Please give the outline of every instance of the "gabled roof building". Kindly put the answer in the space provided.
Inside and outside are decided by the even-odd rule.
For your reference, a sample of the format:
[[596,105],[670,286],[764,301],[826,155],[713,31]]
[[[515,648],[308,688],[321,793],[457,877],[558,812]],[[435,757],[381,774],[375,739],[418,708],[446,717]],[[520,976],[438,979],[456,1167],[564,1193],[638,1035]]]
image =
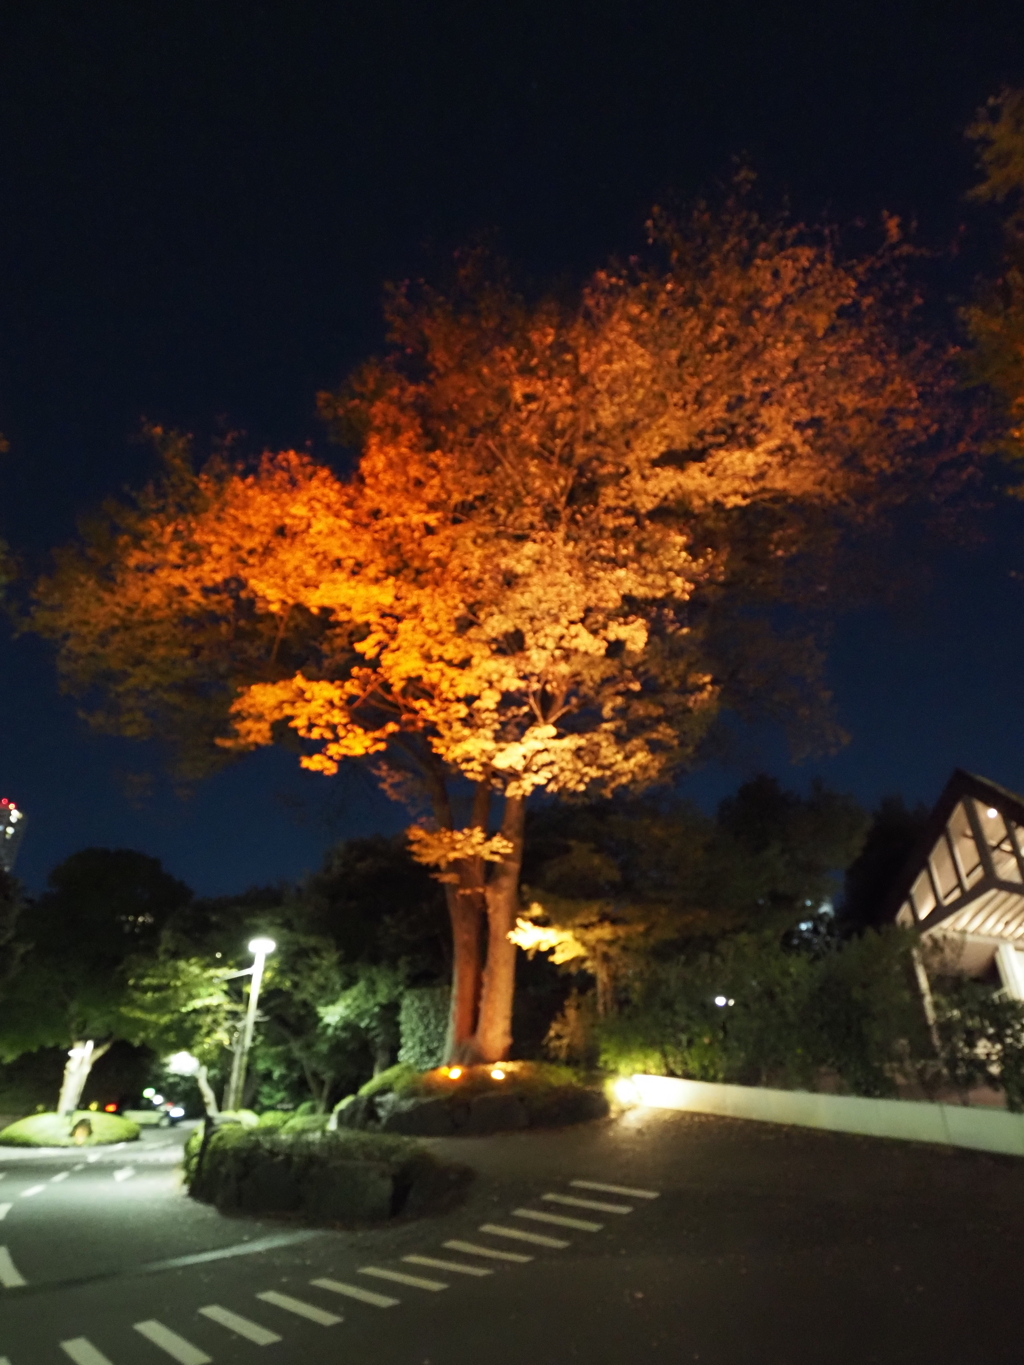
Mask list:
[[1024,1000],[1024,799],[986,779],[956,769],[931,814],[920,841],[890,891],[883,918],[915,927],[940,950],[943,969],[980,978],[995,969],[1007,994]]

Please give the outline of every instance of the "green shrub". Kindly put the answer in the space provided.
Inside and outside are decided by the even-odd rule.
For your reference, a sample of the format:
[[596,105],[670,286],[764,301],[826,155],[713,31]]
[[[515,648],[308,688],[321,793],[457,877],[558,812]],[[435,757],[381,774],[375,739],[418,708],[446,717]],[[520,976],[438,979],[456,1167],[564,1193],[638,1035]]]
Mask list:
[[963,1094],[983,1084],[1004,1091],[1008,1109],[1014,1112],[1024,1111],[1024,1003],[997,995],[989,988],[974,980],[962,980],[948,985],[945,990],[935,995],[937,1022],[945,1070],[952,1084]]
[[834,1073],[849,1092],[865,1095],[894,1094],[899,1077],[928,1053],[929,1045],[921,1003],[913,982],[910,959],[912,939],[904,930],[892,929],[828,947],[815,955],[788,949],[772,936],[737,935],[707,949],[649,965],[633,982],[631,1000],[618,1016],[598,1024],[602,1065],[621,1072],[647,1071],[702,1080],[811,1089],[824,1068]]
[[[30,1147],[70,1147],[78,1145],[94,1146],[138,1139],[140,1132],[138,1125],[117,1115],[94,1111],[80,1111],[70,1116],[60,1116],[55,1113],[36,1114],[20,1120],[0,1131],[0,1145]],[[80,1120],[88,1120],[92,1127],[92,1134],[79,1145],[71,1138],[71,1130]]]
[[261,1129],[270,1129],[279,1130],[295,1118],[295,1111],[277,1110],[268,1110],[260,1115],[257,1127]]
[[291,1134],[231,1125],[211,1134],[200,1171],[196,1169],[196,1133],[190,1139],[185,1170],[192,1195],[225,1211],[294,1214],[319,1223],[382,1221],[412,1206],[418,1211],[465,1183],[462,1168],[445,1168],[415,1142],[403,1137],[354,1131]]
[[439,1065],[443,1059],[450,1009],[451,990],[447,985],[412,988],[406,991],[402,998],[399,1015],[400,1045],[398,1056],[399,1062],[407,1064],[417,1071],[424,1071]]
[[306,1113],[308,1114],[297,1114],[291,1117],[288,1122],[281,1126],[278,1131],[287,1134],[324,1132],[329,1118],[327,1114]]

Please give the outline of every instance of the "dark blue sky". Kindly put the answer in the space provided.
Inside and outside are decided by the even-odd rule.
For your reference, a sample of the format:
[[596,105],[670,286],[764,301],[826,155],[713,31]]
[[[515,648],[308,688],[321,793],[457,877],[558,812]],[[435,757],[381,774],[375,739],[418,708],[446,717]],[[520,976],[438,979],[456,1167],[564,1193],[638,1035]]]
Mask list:
[[[149,452],[130,439],[143,417],[207,433],[220,422],[247,431],[250,446],[323,444],[313,396],[378,344],[381,283],[423,269],[470,236],[496,229],[506,253],[536,279],[581,275],[609,254],[639,245],[642,219],[655,197],[696,192],[746,152],[770,195],[789,194],[798,213],[875,216],[882,207],[918,219],[925,239],[942,243],[964,221],[969,248],[943,288],[962,291],[985,258],[985,225],[960,202],[973,172],[961,130],[977,106],[1004,83],[1024,83],[1024,11],[1014,3],[643,3],[324,3],[46,3],[0,5],[0,425],[13,447],[0,461],[0,529],[32,564],[73,531],[75,514],[149,473]],[[1024,699],[1022,508],[1008,507],[989,517],[982,547],[925,546],[933,571],[897,611],[861,610],[837,632],[830,671],[840,718],[853,739],[838,757],[793,769],[772,732],[745,736],[732,765],[691,777],[684,790],[708,802],[760,767],[801,786],[815,774],[873,804],[885,792],[931,801],[955,764],[1024,790],[1024,749],[1015,732]],[[159,778],[147,799],[128,799],[124,775],[152,767],[152,756],[126,742],[89,736],[57,689],[46,647],[0,635],[0,794],[16,798],[30,819],[17,871],[35,888],[59,859],[87,844],[142,848],[204,894],[295,876],[314,866],[333,837],[399,827],[402,817],[359,774],[333,781],[298,772],[290,755],[260,754],[213,779],[184,804]]]

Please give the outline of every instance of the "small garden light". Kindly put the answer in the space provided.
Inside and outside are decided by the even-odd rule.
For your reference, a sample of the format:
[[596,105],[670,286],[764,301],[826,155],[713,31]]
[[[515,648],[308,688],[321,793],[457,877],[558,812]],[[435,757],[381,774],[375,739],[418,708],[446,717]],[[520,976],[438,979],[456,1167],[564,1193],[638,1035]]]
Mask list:
[[506,1074],[504,1070],[499,1067],[495,1067],[490,1071],[491,1078],[498,1081],[505,1079]]
[[457,1080],[463,1073],[463,1068],[454,1065],[448,1072],[450,1079]]

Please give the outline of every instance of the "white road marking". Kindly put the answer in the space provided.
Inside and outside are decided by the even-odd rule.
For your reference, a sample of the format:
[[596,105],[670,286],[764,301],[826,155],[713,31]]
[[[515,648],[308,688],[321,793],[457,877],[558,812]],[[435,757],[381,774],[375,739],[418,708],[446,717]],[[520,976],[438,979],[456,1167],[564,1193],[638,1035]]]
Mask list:
[[492,1274],[494,1272],[489,1268],[452,1262],[453,1261],[420,1255],[406,1255],[401,1258],[404,1262],[478,1277]]
[[521,1208],[512,1210],[512,1215],[558,1226],[591,1232],[602,1230],[603,1224]]
[[85,1169],[86,1163],[81,1162],[72,1167],[72,1171],[75,1172]]
[[319,1278],[311,1281],[312,1285],[377,1307],[384,1308],[398,1305],[401,1301],[392,1297],[370,1291],[358,1286],[352,1285],[327,1278]]
[[528,1255],[492,1249],[461,1240],[449,1240],[444,1243],[445,1248],[473,1255],[515,1263],[528,1263],[534,1258]]
[[0,1286],[7,1288],[14,1288],[24,1286],[26,1282],[17,1269],[6,1246],[0,1246]]
[[50,1178],[49,1183],[58,1183],[68,1179],[71,1172],[67,1170],[63,1170]]
[[276,1291],[265,1291],[255,1295],[259,1299],[297,1315],[324,1326],[329,1326],[342,1322],[343,1318],[300,1300]]
[[33,1186],[23,1191],[20,1197],[32,1197],[44,1191],[46,1187],[42,1184]]
[[259,1345],[273,1344],[282,1340],[281,1336],[257,1323],[218,1305],[210,1305],[198,1309],[199,1313],[252,1342]]
[[554,1238],[493,1224],[480,1225],[479,1231],[493,1235],[506,1237],[528,1242],[537,1245],[560,1249],[570,1246],[570,1242]]
[[212,1358],[194,1345],[156,1320],[148,1320],[134,1324],[134,1329],[182,1365],[210,1365]]
[[659,1198],[659,1192],[636,1188],[622,1186],[587,1180],[576,1179],[569,1182],[573,1187],[630,1197],[649,1199]]
[[87,1163],[91,1164],[99,1161],[101,1154],[97,1153],[92,1153],[87,1158]]
[[76,1365],[111,1365],[108,1357],[101,1352],[84,1337],[80,1337],[59,1343],[61,1348]]
[[113,1177],[115,1181],[123,1181],[133,1177],[135,1174],[135,1167],[130,1167],[121,1168],[115,1171]]
[[561,1205],[615,1214],[628,1214],[634,1211],[631,1205],[611,1204],[606,1202],[551,1193],[547,1193],[541,1196],[544,1201],[553,1202]]
[[[2,1180],[6,1178],[7,1172],[0,1172],[0,1180]],[[5,1359],[7,1358],[2,1358]]]
[[447,1289],[448,1285],[442,1282],[373,1266],[358,1268],[357,1273],[363,1274],[430,1291],[437,1292]]
[[6,1218],[7,1214],[13,1206],[9,1201],[8,1203],[0,1204],[0,1221]]

